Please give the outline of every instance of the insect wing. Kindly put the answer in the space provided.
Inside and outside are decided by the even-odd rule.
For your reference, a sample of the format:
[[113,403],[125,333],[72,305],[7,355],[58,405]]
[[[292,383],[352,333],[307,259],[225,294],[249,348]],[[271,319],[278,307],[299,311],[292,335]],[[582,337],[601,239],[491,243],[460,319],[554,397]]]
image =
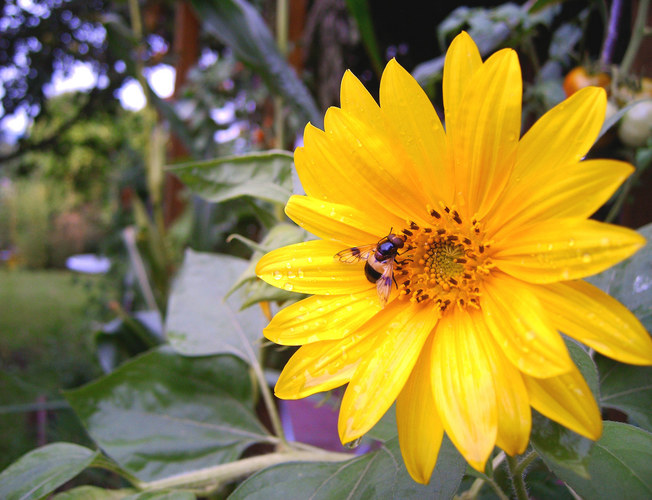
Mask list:
[[335,256],[335,258],[340,261],[346,263],[353,263],[361,261],[366,261],[370,255],[374,252],[377,245],[373,244],[356,247],[349,248],[338,252]]
[[376,283],[376,287],[380,302],[382,308],[384,308],[389,298],[391,291],[393,280],[394,261],[387,264],[381,276]]

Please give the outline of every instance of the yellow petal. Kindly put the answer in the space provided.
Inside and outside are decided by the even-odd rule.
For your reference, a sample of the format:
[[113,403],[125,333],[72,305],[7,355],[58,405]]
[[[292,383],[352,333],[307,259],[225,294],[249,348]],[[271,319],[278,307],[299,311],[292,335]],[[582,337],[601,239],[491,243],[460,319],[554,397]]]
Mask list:
[[491,367],[491,373],[494,380],[498,410],[498,430],[496,444],[507,453],[513,456],[524,452],[528,445],[531,428],[531,413],[528,394],[520,372],[505,356],[496,344],[480,312],[475,312],[471,316],[478,338],[487,354],[487,359]]
[[573,365],[562,338],[554,327],[533,291],[534,286],[521,282],[503,274],[496,273],[486,280],[484,293],[481,298],[481,306],[484,318],[496,342],[510,361],[521,371],[530,375],[543,377],[557,375],[569,370]]
[[424,346],[411,374],[400,393],[397,400],[396,413],[399,441],[402,454],[408,472],[415,481],[422,484],[427,484],[429,480],[436,463],[443,436],[443,427],[435,405],[431,381],[431,362],[432,341],[435,335],[430,335]]
[[469,35],[465,32],[461,32],[452,42],[446,54],[443,75],[443,99],[445,111],[446,129],[447,136],[456,128],[455,124],[461,115],[459,110],[464,92],[473,75],[482,66],[482,60],[477,47]]
[[332,154],[340,164],[339,169],[346,173],[340,178],[330,178],[329,183],[349,183],[355,186],[357,190],[368,192],[376,201],[367,207],[373,214],[376,206],[380,205],[403,219],[413,218],[424,212],[427,202],[421,186],[411,182],[411,163],[394,137],[390,134],[382,134],[364,121],[338,108],[330,108],[325,115],[325,130],[328,135]]
[[338,427],[340,438],[344,444],[361,436],[374,426],[396,399],[410,374],[425,341],[437,322],[439,312],[432,308],[424,307],[407,302],[395,300],[389,304],[358,331],[371,331],[378,341],[372,352],[360,363],[350,381],[342,401],[339,417]]
[[528,205],[532,196],[536,196],[540,189],[551,191],[555,189],[558,182],[567,176],[568,166],[578,163],[586,154],[595,141],[603,123],[606,109],[606,95],[603,88],[587,87],[577,92],[542,116],[530,129],[519,142],[516,161],[511,176],[495,214],[491,215],[495,221],[496,227],[502,227],[512,216],[514,211],[524,202]]
[[500,239],[502,234],[510,232],[513,228],[548,219],[570,217],[582,219],[591,215],[606,202],[627,177],[634,171],[633,167],[627,163],[614,160],[590,160],[567,166],[556,173],[549,172],[546,181],[531,185],[529,191],[501,206],[500,220],[507,220],[506,224],[492,220],[490,225],[500,227],[493,237]]
[[454,124],[454,129],[446,128],[453,133],[450,145],[453,157],[450,166],[453,170],[457,189],[465,197],[457,201],[461,210],[469,216],[483,217],[496,201],[507,181],[516,157],[516,153],[520,131],[522,92],[522,78],[517,55],[513,50],[505,49],[494,54],[474,73],[464,93],[459,109],[459,115]]
[[278,344],[285,345],[299,345],[326,340],[340,339],[352,333],[381,309],[376,289],[372,288],[363,292],[347,295],[315,296],[310,297],[282,309],[275,315],[263,332],[266,338]]
[[360,81],[350,70],[347,69],[342,79],[340,91],[341,108],[347,112],[361,120],[367,121],[371,123],[376,123],[383,122],[384,118],[379,106],[371,95]]
[[598,440],[602,432],[602,422],[599,408],[588,386],[577,368],[573,366],[571,371],[555,377],[541,379],[522,374],[529,394],[531,406],[544,415],[581,435],[593,440]]
[[271,251],[262,257],[256,267],[256,273],[259,278],[272,285],[286,290],[309,294],[330,295],[339,295],[360,292],[375,286],[365,278],[364,269],[364,263],[352,264],[345,264],[335,259],[335,254],[345,248],[341,243],[319,240],[315,240],[287,246]]
[[305,129],[304,138],[305,146],[297,149],[294,155],[295,165],[304,190],[309,196],[327,201],[351,206],[359,211],[369,211],[381,220],[387,221],[390,226],[398,227],[404,223],[404,219],[391,212],[376,196],[374,191],[367,187],[367,181],[360,179],[363,175],[371,175],[366,169],[365,165],[356,166],[342,159],[346,154],[333,146],[332,139],[324,132],[308,124]]
[[612,358],[625,363],[640,365],[652,365],[652,341],[649,334],[631,312],[619,302],[592,285],[583,281],[572,281],[536,287],[536,294],[557,328],[561,331],[601,353]]
[[362,358],[367,355],[375,346],[377,340],[370,329],[357,332],[339,340],[332,340],[313,343],[302,346],[290,359],[283,369],[275,388],[275,395],[282,399],[299,399],[320,392],[330,390],[345,384],[350,380]]
[[445,157],[446,137],[439,118],[426,94],[413,77],[393,59],[388,64],[382,76],[380,88],[380,99],[382,111],[394,127],[405,150],[411,158],[417,182],[422,184],[433,207],[441,200],[448,204],[452,203],[453,183],[450,170],[446,169]]
[[348,205],[337,204],[311,197],[294,195],[289,200],[285,209],[286,214],[301,227],[321,238],[338,240],[349,246],[375,243],[390,232],[391,227],[384,222],[368,212],[358,210]]
[[479,338],[477,326],[469,314],[456,310],[441,320],[436,330],[433,346],[431,379],[437,408],[447,434],[469,464],[479,471],[484,471],[486,461],[495,445],[498,425],[497,420],[498,416],[495,383],[492,374],[491,362]]
[[492,259],[500,269],[517,278],[534,283],[547,283],[582,278],[600,272],[609,267],[630,256],[645,244],[645,239],[633,230],[591,220],[582,220],[573,218],[545,221],[514,229],[508,234],[502,235]]

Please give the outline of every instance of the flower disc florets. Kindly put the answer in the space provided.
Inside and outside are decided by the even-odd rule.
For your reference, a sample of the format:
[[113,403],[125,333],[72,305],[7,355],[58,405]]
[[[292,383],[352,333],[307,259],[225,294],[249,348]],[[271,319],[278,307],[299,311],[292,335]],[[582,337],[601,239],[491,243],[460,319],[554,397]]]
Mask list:
[[469,222],[464,221],[456,210],[445,206],[440,210],[428,209],[432,224],[422,227],[412,221],[408,228],[401,230],[405,237],[407,250],[397,261],[395,276],[400,292],[399,297],[418,303],[428,302],[436,305],[443,313],[454,304],[463,309],[468,307],[479,308],[480,283],[489,273],[492,266],[489,256],[490,243],[485,240],[485,235],[480,223],[474,218]]

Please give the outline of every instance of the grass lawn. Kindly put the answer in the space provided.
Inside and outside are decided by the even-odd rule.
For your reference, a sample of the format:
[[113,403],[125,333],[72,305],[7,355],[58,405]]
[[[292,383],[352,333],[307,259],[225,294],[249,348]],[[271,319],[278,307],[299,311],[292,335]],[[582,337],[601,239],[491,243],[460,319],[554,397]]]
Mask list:
[[[101,374],[94,357],[92,317],[92,281],[98,282],[103,277],[81,278],[68,271],[36,271],[0,269],[0,429],[0,470],[24,453],[37,446],[36,417],[34,412],[13,411],[17,405],[29,405],[44,397],[49,402],[62,401],[60,390],[78,386]],[[58,409],[48,412],[45,433],[47,442],[64,440],[87,444],[87,439],[71,411]]]

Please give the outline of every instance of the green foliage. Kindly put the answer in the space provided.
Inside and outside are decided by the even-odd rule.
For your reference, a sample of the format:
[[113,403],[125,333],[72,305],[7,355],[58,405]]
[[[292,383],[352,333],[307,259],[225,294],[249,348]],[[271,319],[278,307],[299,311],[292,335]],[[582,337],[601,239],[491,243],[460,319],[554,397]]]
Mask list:
[[66,392],[66,397],[93,438],[107,454],[126,471],[143,482],[149,482],[205,467],[235,460],[252,443],[269,441],[269,435],[257,420],[253,411],[252,388],[246,364],[230,356],[194,358],[181,357],[166,349],[157,349],[128,362],[110,374],[77,390]]
[[253,352],[251,344],[260,338],[263,326],[260,312],[253,310],[238,312],[240,300],[235,296],[222,300],[226,293],[237,277],[246,267],[246,261],[232,257],[200,253],[187,250],[184,262],[171,291],[165,328],[170,345],[180,353],[189,356],[198,356],[228,353],[239,357],[245,361],[251,362]]
[[192,4],[203,21],[206,31],[232,48],[238,58],[262,77],[273,92],[282,97],[304,118],[304,122],[310,121],[319,127],[322,122],[322,116],[309,92],[293,72],[284,58],[278,51],[276,44],[265,22],[251,5],[243,0],[193,0]]
[[169,171],[178,177],[192,190],[207,200],[216,203],[242,196],[250,196],[263,200],[284,205],[292,192],[292,182],[291,175],[293,164],[293,156],[288,151],[272,151],[220,158],[212,160],[188,163],[171,167]]
[[[226,233],[254,221],[254,231],[233,237],[254,252],[250,259],[188,250],[173,282],[170,273],[176,262],[176,248],[162,219],[160,200],[164,134],[126,134],[140,118],[130,114],[123,131],[110,121],[97,120],[82,128],[71,126],[63,140],[75,148],[37,158],[43,175],[73,187],[82,200],[100,198],[106,194],[101,183],[113,178],[116,163],[138,167],[146,140],[151,147],[148,174],[149,204],[136,201],[134,207],[140,240],[131,231],[130,255],[142,290],[153,286],[148,311],[132,314],[119,310],[119,319],[104,325],[96,335],[106,376],[64,395],[100,451],[60,442],[26,454],[0,475],[0,496],[8,498],[41,498],[88,467],[105,468],[133,486],[113,491],[85,485],[57,495],[56,499],[140,500],[187,499],[231,493],[230,498],[452,498],[461,489],[462,498],[490,498],[484,485],[506,489],[508,479],[502,452],[497,451],[484,473],[468,470],[462,457],[445,436],[430,485],[416,485],[405,469],[398,442],[395,411],[393,406],[362,441],[371,450],[358,456],[330,452],[285,439],[265,375],[273,376],[260,336],[265,323],[260,309],[268,311],[298,297],[265,285],[255,275],[255,266],[263,252],[308,238],[305,231],[287,223],[280,209],[292,192],[292,154],[278,150],[223,156],[207,161],[194,160],[169,168],[202,200],[194,206],[209,213],[200,229],[206,248]],[[596,444],[534,412],[531,445],[539,459],[528,478],[534,481],[531,496],[562,495],[561,486],[551,486],[553,474],[584,498],[615,498],[625,485],[630,498],[649,498],[652,494],[652,415],[651,368],[625,366],[589,352],[574,341],[567,341],[568,349],[601,407],[622,410],[634,425],[606,422],[604,435]],[[548,48],[547,62],[540,66],[532,45],[537,29],[550,27],[558,9],[554,2],[539,1],[533,10],[510,3],[491,9],[459,7],[441,24],[437,33],[442,46],[461,29],[467,29],[485,53],[508,43],[525,51],[537,75],[526,97],[534,115],[558,98],[560,70],[569,63],[582,32],[574,21],[558,27]],[[320,125],[321,115],[308,92],[280,54],[260,14],[245,0],[192,0],[209,34],[224,44],[294,110],[297,119]],[[650,329],[652,294],[652,251],[649,244],[639,254],[590,281],[624,302]],[[196,158],[202,158],[209,133],[196,134],[215,103],[200,84],[189,90],[186,111],[157,99],[153,101]],[[375,65],[379,60],[367,1],[348,1]],[[128,59],[134,33],[108,19],[108,37],[125,41],[121,54]],[[438,78],[444,59],[435,59],[414,70],[422,82]],[[44,138],[62,126],[54,120],[35,125],[35,138]],[[529,458],[508,459],[510,472],[517,461],[522,474],[530,463]],[[130,156],[112,156],[102,149],[130,150]],[[65,116],[66,98],[51,103],[61,107],[57,120]],[[232,59],[214,69],[232,74]],[[7,224],[0,234],[13,234],[16,225]],[[652,224],[641,231],[652,238]],[[33,220],[47,220],[36,211]],[[147,116],[142,129],[149,131]]]
[[548,463],[551,469],[579,495],[583,498],[601,500],[609,500],[620,497],[625,491],[627,498],[644,500],[652,495],[652,434],[633,426],[614,422],[605,422],[603,435],[600,440],[596,442],[587,464],[588,477],[580,477],[571,470],[560,467],[553,463]]
[[58,487],[78,474],[87,467],[91,465],[98,453],[84,447],[68,443],[55,443],[34,450],[26,454],[0,474],[0,497],[9,500],[23,500],[38,499],[46,496]]
[[465,467],[463,460],[449,441],[445,440],[440,450],[439,459],[441,463],[435,471],[433,478],[428,486],[419,485],[410,479],[404,466],[397,437],[387,441],[380,449],[342,463],[289,463],[268,468],[254,475],[239,486],[229,498],[233,500],[251,499],[256,500],[282,500],[288,498],[288,493],[297,498],[331,499],[336,498],[362,499],[375,498],[415,498],[450,499],[456,491]]

